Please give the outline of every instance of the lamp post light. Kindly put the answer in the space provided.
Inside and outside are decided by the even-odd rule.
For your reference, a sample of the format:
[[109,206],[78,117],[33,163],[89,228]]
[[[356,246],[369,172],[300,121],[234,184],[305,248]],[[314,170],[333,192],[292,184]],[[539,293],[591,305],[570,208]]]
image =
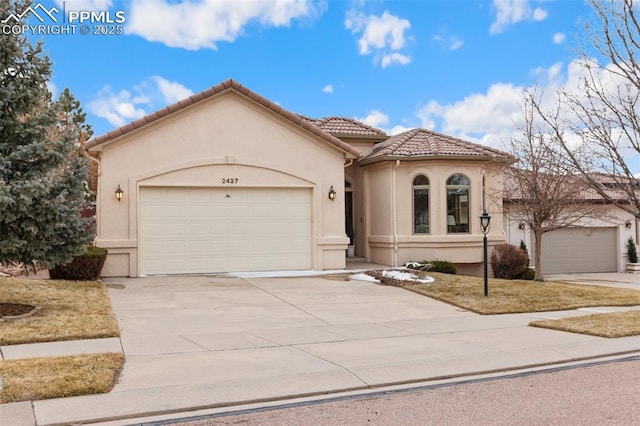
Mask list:
[[484,297],[488,296],[488,255],[487,238],[487,234],[489,230],[491,217],[484,209],[483,212],[480,216],[480,221],[481,229],[483,236],[483,248],[484,286]]

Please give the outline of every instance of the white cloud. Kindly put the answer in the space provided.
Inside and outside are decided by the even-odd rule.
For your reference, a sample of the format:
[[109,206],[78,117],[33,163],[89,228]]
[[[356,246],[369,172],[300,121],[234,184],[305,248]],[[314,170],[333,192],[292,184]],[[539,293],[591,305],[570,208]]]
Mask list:
[[154,76],[150,78],[156,83],[158,89],[163,96],[167,104],[170,104],[186,98],[194,94],[192,91],[181,84],[177,82],[172,82],[165,79],[159,76]]
[[440,106],[436,109],[432,107],[431,111],[438,111],[438,114],[421,110],[425,115],[420,117],[429,124],[434,121],[435,116],[439,116],[443,121],[442,129],[446,133],[457,135],[466,135],[476,133],[486,133],[499,132],[506,128],[512,127],[519,117],[521,112],[520,105],[522,98],[522,87],[516,87],[510,84],[497,83],[491,86],[485,94],[478,93],[468,96],[462,100],[445,106]]
[[537,78],[539,87],[540,86],[546,87],[548,89],[555,90],[561,86],[562,82],[563,70],[563,66],[564,66],[562,62],[557,62],[547,68],[539,67],[533,70],[532,75]]
[[[519,86],[507,83],[494,83],[483,93],[473,93],[460,100],[456,100],[449,103],[440,103],[434,100],[427,101],[417,112],[422,127],[503,149],[505,144],[513,136],[518,133],[518,129],[523,123],[521,107],[524,99],[524,90],[534,90],[541,97],[541,110],[546,111],[555,111],[558,91],[580,98],[584,96],[583,84],[586,72],[577,60],[567,64],[555,63],[546,68],[542,67],[532,70],[531,74],[536,80],[531,86]],[[607,72],[607,68],[594,68],[600,81],[598,89],[615,95],[623,83],[614,73]],[[582,140],[576,135],[566,134],[571,146],[578,146]],[[560,118],[575,119],[569,111],[560,111]]]
[[95,11],[108,10],[113,4],[113,0],[56,0],[56,4],[61,7],[65,4],[65,9],[75,11]]
[[377,128],[382,125],[385,125],[389,123],[389,119],[387,115],[376,109],[374,109],[365,117],[355,117],[355,121],[356,120],[373,127]]
[[449,46],[450,50],[456,50],[462,47],[464,43],[463,40],[460,39],[456,37],[452,37],[450,40],[450,44]]
[[347,14],[345,21],[345,28],[352,31],[355,34],[362,34],[358,41],[359,53],[362,55],[374,54],[374,62],[380,62],[383,68],[393,63],[398,63],[404,66],[412,61],[409,56],[398,51],[406,47],[406,43],[405,32],[410,29],[411,25],[409,20],[400,18],[385,11],[381,16],[371,15],[368,16],[352,8]]
[[464,45],[464,41],[456,36],[436,35],[432,38],[440,44],[445,48],[449,50],[456,50],[460,48]]
[[371,47],[381,49],[387,47],[396,50],[403,48],[405,44],[404,31],[410,28],[410,22],[405,19],[401,19],[385,11],[382,16],[378,17],[373,15],[360,20],[358,25],[352,28],[346,27],[356,32],[364,33],[358,42],[361,54],[367,54],[371,53]]
[[140,102],[136,100],[128,90],[124,90],[114,93],[110,86],[106,86],[97,93],[97,98],[89,103],[89,108],[92,113],[107,120],[112,125],[118,127],[142,117],[146,114],[145,110],[139,107]]
[[566,39],[566,35],[563,33],[555,33],[553,36],[553,43],[556,44],[560,44],[564,43]]
[[333,93],[334,90],[332,85],[331,84],[327,84],[327,85],[323,87],[322,91],[325,93]]
[[380,129],[382,130],[386,133],[391,136],[399,134],[412,129],[414,127],[408,127],[401,125],[396,125],[389,129]]
[[432,130],[436,129],[436,123],[433,118],[442,115],[443,108],[437,101],[431,100],[425,105],[420,109],[417,115],[421,120],[421,127]]
[[193,92],[178,82],[172,82],[160,76],[154,76],[149,79],[135,86],[130,90],[125,89],[115,92],[111,86],[105,86],[98,93],[95,99],[88,104],[89,109],[94,115],[104,118],[112,125],[118,127],[142,117],[152,111],[190,96]]
[[504,31],[506,27],[528,19],[532,19],[536,21],[543,21],[547,16],[547,12],[541,8],[536,8],[533,12],[528,0],[493,0],[493,5],[496,11],[496,19],[489,29],[490,34],[496,34]]
[[410,64],[411,60],[410,57],[404,55],[399,53],[392,53],[383,56],[381,62],[381,67],[384,68],[395,63],[402,65]]
[[216,49],[219,41],[231,42],[244,33],[246,27],[255,22],[263,27],[288,27],[295,18],[314,18],[324,12],[327,6],[325,2],[314,3],[310,0],[246,1],[229,1],[209,0],[197,1],[191,0],[178,3],[166,0],[138,0],[131,3],[131,8],[127,16],[126,33],[139,35],[149,41],[161,42],[168,46],[196,50],[204,48]]
[[383,131],[389,135],[395,135],[404,132],[413,128],[414,127],[408,127],[401,125],[395,125],[390,128],[386,127],[389,123],[389,116],[379,110],[375,109],[370,111],[366,117],[354,117],[354,119],[375,128],[379,129]]
[[548,14],[545,10],[540,8],[536,8],[533,12],[533,14],[532,16],[535,21],[542,21],[546,18]]

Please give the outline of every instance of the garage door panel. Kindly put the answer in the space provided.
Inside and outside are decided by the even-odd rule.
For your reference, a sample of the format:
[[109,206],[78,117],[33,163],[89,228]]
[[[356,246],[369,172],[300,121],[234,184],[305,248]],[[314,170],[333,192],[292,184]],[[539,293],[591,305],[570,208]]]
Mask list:
[[248,270],[311,269],[311,190],[298,188],[140,188],[140,212],[141,274],[166,274],[218,272]]
[[617,272],[617,228],[611,227],[601,227],[599,228],[567,228],[554,231],[543,235],[542,252],[542,269],[544,273],[599,272]]

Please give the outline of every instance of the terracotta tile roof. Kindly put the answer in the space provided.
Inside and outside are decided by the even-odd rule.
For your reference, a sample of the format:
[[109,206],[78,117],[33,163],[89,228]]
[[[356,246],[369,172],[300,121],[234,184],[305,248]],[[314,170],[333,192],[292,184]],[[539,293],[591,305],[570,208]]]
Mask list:
[[381,130],[377,129],[353,119],[342,117],[331,116],[320,119],[311,118],[303,115],[298,115],[302,118],[317,126],[326,132],[334,135],[338,135],[344,137],[374,137],[377,139],[386,139],[387,137],[386,133]]
[[[556,178],[547,178],[541,175],[540,180],[544,185],[547,181],[551,185],[560,183],[570,189],[564,193],[569,195],[562,197],[573,197],[574,201],[600,203],[607,201],[599,192],[588,184],[584,177],[577,175],[569,175],[564,177],[560,176]],[[593,174],[592,177],[601,185],[603,190],[613,202],[625,204],[629,202],[629,194],[622,189],[612,184],[616,181],[612,177],[602,174]],[[508,169],[505,175],[505,191],[504,201],[518,203],[526,200],[525,194],[522,193],[522,188],[518,187],[517,179],[511,179]],[[516,174],[522,176],[522,173],[530,173],[533,177],[533,172],[520,170]]]
[[219,84],[145,116],[135,121],[107,133],[91,139],[84,146],[89,150],[120,137],[178,111],[188,107],[208,98],[229,90],[233,90],[272,111],[293,123],[357,158],[363,155],[360,151],[325,131],[299,115],[286,110],[242,85],[235,80],[229,79]]
[[386,141],[376,145],[371,152],[359,160],[359,164],[368,164],[389,159],[418,159],[452,157],[462,157],[484,159],[490,158],[507,160],[511,158],[507,153],[488,147],[421,128],[416,128],[391,137]]

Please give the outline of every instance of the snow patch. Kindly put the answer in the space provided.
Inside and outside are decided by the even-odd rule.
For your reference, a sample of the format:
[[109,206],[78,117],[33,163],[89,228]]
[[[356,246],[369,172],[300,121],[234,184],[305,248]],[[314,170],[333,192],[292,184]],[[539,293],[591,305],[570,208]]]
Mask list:
[[377,279],[367,274],[363,273],[360,273],[349,276],[351,280],[363,281],[376,283],[380,283],[381,282]]
[[412,273],[395,270],[383,270],[382,275],[387,278],[390,278],[402,281],[408,281],[421,283],[425,284],[434,282],[434,277],[423,277],[421,278]]

